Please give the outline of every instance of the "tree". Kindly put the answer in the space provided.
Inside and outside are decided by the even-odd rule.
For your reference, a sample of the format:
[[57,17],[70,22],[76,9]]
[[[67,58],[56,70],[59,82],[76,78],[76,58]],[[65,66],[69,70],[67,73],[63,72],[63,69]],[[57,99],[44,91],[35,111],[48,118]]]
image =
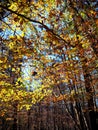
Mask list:
[[[53,101],[55,100],[57,103],[60,99],[67,103],[66,108],[72,119],[75,120],[75,124],[77,121],[77,127],[82,130],[89,129],[95,130],[96,124],[95,112],[97,111],[96,101],[97,95],[97,77],[98,75],[94,73],[98,71],[98,44],[97,46],[98,38],[97,39],[98,31],[98,23],[97,16],[98,18],[97,9],[97,1],[67,0],[68,1],[63,0],[41,1],[29,1],[19,0],[16,2],[12,0],[8,1],[4,0],[5,4],[1,1],[0,8],[1,27],[0,42],[1,42],[0,49],[0,60],[1,68],[0,83],[1,89],[0,88],[1,108],[2,110],[3,106],[3,102],[7,108],[10,106],[15,106],[17,110],[26,107],[28,110],[32,104],[39,102],[48,96],[52,92]],[[22,75],[22,68],[29,59],[32,63],[32,68],[33,66],[35,70],[31,74],[33,78],[41,81],[40,89],[39,87],[33,91],[27,91],[24,82]],[[30,85],[31,87],[32,78],[31,79]],[[88,112],[89,116],[86,115]]]

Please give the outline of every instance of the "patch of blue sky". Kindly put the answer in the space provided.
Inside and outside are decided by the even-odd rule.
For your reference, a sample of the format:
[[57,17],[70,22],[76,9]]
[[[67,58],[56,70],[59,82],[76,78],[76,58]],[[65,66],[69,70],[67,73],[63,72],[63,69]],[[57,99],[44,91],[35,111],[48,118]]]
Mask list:
[[62,60],[61,56],[57,54],[50,54],[52,55],[48,55],[48,58],[53,60],[57,62],[61,62]]
[[[41,85],[41,79],[39,79],[41,78],[37,79],[33,76],[32,75],[32,71],[35,71],[35,67],[33,67],[33,65],[32,60],[28,59],[27,61],[23,63],[22,68],[22,75],[25,85],[27,89],[28,90],[33,91],[35,89],[40,87]],[[25,56],[25,58],[26,58],[26,57]]]

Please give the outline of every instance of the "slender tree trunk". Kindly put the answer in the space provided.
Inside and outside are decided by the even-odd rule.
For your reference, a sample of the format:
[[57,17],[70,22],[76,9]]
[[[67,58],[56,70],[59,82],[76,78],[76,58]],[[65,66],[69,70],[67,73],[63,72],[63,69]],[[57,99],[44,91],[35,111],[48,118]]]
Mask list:
[[13,119],[14,119],[13,122],[13,130],[17,130],[17,104],[18,106],[17,102],[13,104],[15,105],[13,106],[14,108]]
[[90,120],[89,125],[89,129],[93,130],[97,130],[96,127],[96,116],[94,111],[94,107],[93,96],[93,92],[92,87],[90,83],[91,80],[89,72],[88,73],[86,68],[83,68],[84,72],[85,85],[87,94],[88,94],[88,111]]
[[80,125],[82,130],[87,130],[87,129],[83,116],[82,110],[80,109],[82,109],[79,102],[76,102],[76,107],[79,119]]
[[30,122],[31,124],[30,119],[30,110],[28,110],[28,130],[30,130]]

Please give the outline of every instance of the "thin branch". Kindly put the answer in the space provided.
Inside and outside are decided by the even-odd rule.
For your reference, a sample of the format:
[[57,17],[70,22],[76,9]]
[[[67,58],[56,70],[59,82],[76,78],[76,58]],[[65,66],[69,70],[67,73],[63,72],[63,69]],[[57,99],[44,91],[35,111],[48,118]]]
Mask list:
[[9,24],[2,20],[2,22],[10,28],[14,33],[15,35],[15,33],[22,38],[20,34],[15,31],[17,30],[12,29],[12,28]]

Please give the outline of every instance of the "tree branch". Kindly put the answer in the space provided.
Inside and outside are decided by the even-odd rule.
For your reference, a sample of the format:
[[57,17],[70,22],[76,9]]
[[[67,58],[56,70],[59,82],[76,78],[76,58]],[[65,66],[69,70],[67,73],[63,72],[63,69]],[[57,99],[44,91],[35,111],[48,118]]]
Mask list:
[[69,42],[68,42],[57,34],[55,32],[42,22],[35,20],[34,20],[30,18],[25,16],[25,15],[18,13],[17,12],[10,9],[2,5],[0,5],[1,8],[11,12],[12,13],[17,15],[28,20],[28,21],[42,25],[46,30],[50,32],[56,37],[61,40],[65,43],[67,44],[64,46],[69,46],[67,45],[71,46]]

